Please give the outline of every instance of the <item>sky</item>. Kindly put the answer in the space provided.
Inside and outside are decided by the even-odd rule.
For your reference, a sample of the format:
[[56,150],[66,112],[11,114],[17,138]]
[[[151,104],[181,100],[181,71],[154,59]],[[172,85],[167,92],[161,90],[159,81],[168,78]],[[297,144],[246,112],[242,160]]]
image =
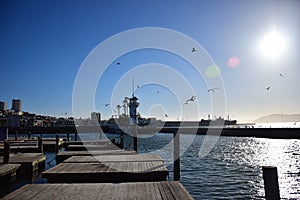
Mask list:
[[[59,116],[68,111],[68,116],[89,117],[89,113],[93,111],[101,112],[103,118],[107,118],[117,113],[117,104],[122,105],[123,98],[132,96],[132,81],[134,77],[134,89],[140,103],[138,111],[143,117],[155,117],[165,120],[195,120],[219,115],[240,121],[251,121],[265,115],[278,113],[289,114],[300,113],[300,91],[298,87],[300,71],[300,1],[239,1],[235,0],[213,1],[143,1],[41,0],[1,0],[0,5],[0,62],[1,76],[0,101],[6,101],[9,109],[13,98],[22,99],[23,110],[38,114]],[[183,35],[195,41],[198,45],[195,52],[191,51],[194,46],[175,39],[171,43],[175,48],[182,47],[180,55],[166,50],[151,48],[141,48],[119,55],[119,50],[129,46],[137,41],[141,41],[140,45],[153,35],[134,35],[131,40],[118,43],[110,43],[110,39],[119,34],[146,27],[154,27]],[[93,54],[98,60],[93,64],[100,63],[111,55],[115,58],[107,64],[98,67],[104,70],[100,77],[97,70],[90,76],[96,75],[97,83],[88,88],[94,99],[79,105],[74,100],[74,96],[85,96],[85,92],[77,92],[78,84],[90,84],[93,78],[81,75]],[[210,65],[201,65],[206,61],[201,61],[197,66],[182,56],[184,55],[192,59],[211,59]],[[108,45],[106,53],[96,54],[106,40]],[[169,39],[161,37],[158,43],[162,44]],[[196,96],[196,100],[184,103],[193,96]],[[75,113],[74,108],[81,108],[81,112]],[[78,81],[80,77],[84,77],[83,82]],[[212,88],[219,88],[209,92],[207,91]]]

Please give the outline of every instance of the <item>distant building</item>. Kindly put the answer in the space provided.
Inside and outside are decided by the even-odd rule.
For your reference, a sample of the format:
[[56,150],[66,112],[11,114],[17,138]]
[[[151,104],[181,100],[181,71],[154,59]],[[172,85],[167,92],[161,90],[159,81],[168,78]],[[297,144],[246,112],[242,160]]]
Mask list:
[[6,111],[7,110],[7,106],[6,102],[0,101],[0,111]]
[[94,121],[99,121],[97,122],[101,121],[101,114],[98,112],[92,112],[91,115],[91,120]]
[[13,99],[12,102],[12,108],[10,108],[16,112],[22,112],[22,103],[20,99]]
[[20,123],[21,119],[19,115],[14,115],[16,114],[9,113],[7,117],[6,126],[9,127],[20,127]]

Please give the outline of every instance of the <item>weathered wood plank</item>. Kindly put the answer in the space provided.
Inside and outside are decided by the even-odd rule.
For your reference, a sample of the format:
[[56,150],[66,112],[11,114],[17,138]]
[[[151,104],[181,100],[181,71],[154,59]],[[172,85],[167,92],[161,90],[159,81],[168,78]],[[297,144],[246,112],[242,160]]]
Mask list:
[[134,151],[116,150],[102,150],[100,151],[67,151],[59,152],[56,156],[56,163],[60,163],[69,158],[73,156],[89,156],[106,155],[121,155],[136,154],[136,152]]
[[88,163],[107,162],[135,162],[154,161],[163,161],[161,157],[157,154],[134,154],[132,155],[114,155],[88,156],[73,156],[62,162],[67,163]]
[[[165,181],[168,174],[168,169],[164,166],[163,161],[145,161],[143,162],[111,162],[89,163],[62,163],[42,173],[43,177],[48,179],[48,182],[52,183],[59,182],[71,183],[72,182],[112,182],[122,182],[145,181]],[[141,171],[139,165],[143,165],[142,170]],[[145,163],[150,163],[152,164],[145,165]]]
[[3,175],[4,176],[14,171],[18,170],[21,165],[17,164],[0,164],[0,179]]
[[[87,184],[32,184],[26,185],[11,193],[2,198],[6,200],[12,199],[17,200],[24,200],[57,199],[118,199],[122,200],[133,199],[154,199],[152,200],[161,199],[168,199],[189,200],[193,199],[181,184],[180,182],[150,182],[128,183],[115,184],[109,183]],[[181,196],[175,195],[174,194],[175,189],[178,189],[177,194],[181,194]],[[163,187],[165,189],[162,191],[158,189]]]

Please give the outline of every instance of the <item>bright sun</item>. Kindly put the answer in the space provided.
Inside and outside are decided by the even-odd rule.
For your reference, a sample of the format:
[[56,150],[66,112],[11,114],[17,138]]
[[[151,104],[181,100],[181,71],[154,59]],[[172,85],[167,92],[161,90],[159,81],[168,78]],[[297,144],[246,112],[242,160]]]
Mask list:
[[261,52],[267,57],[270,58],[277,58],[285,49],[286,45],[285,38],[280,34],[276,31],[275,30],[265,35],[261,42],[260,47]]

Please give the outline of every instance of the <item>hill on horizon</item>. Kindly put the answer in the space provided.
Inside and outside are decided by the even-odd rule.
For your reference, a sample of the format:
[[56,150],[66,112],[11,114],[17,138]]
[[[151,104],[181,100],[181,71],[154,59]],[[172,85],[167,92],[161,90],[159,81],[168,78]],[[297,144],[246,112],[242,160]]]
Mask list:
[[263,116],[255,120],[254,121],[254,122],[259,123],[268,123],[272,122],[276,123],[281,122],[293,122],[300,121],[300,114],[270,114],[272,115],[264,116]]

